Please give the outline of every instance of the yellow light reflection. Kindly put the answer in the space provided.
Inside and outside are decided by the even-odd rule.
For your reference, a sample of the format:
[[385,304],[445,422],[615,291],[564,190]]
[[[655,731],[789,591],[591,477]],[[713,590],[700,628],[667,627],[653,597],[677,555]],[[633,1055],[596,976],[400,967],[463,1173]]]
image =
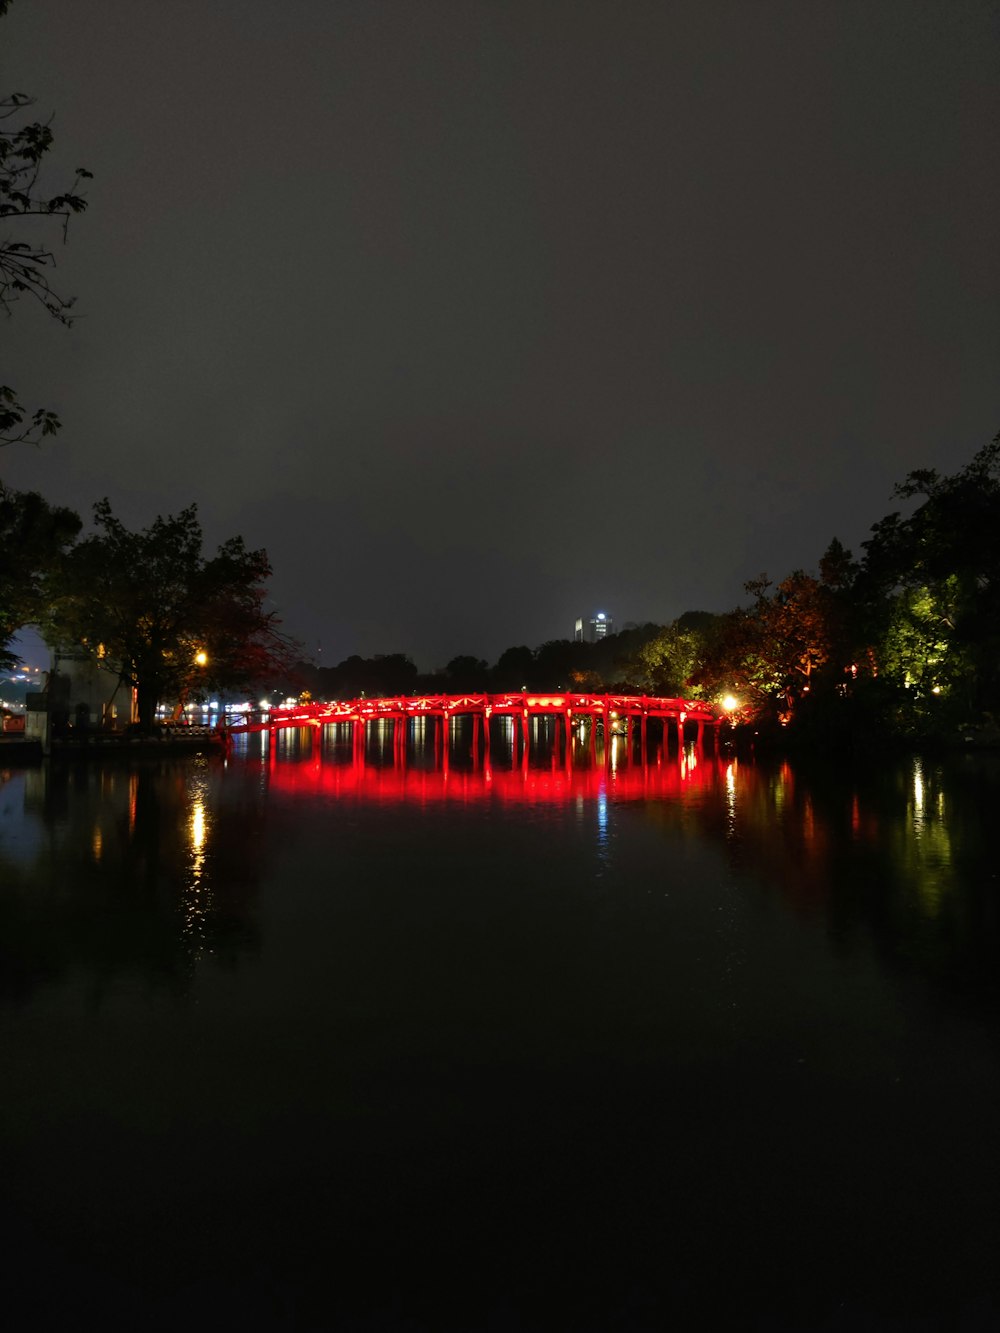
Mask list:
[[206,854],[210,824],[210,816],[206,802],[206,788],[203,780],[199,780],[192,786],[187,826],[190,855],[187,874],[181,902],[183,924],[182,929],[193,949],[193,957],[199,957],[203,950],[206,926],[210,913],[210,893],[206,877]]
[[201,798],[197,797],[193,805],[190,824],[190,834],[192,846],[196,853],[201,852],[205,841],[205,813],[204,804]]
[[729,836],[735,835],[736,821],[736,779],[737,761],[734,760],[728,764],[726,771],[727,831]]
[[925,794],[923,771],[920,758],[914,760],[913,779],[914,824],[918,834],[922,829],[924,818]]

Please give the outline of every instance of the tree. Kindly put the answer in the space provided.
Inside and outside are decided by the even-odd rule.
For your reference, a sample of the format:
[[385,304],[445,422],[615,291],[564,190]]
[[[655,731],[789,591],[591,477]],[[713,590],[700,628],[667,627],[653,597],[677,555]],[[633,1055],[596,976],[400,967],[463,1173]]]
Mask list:
[[194,505],[166,518],[158,516],[147,530],[132,533],[114,515],[107,498],[94,505],[96,531],[65,554],[50,582],[50,607],[43,627],[54,641],[87,647],[104,668],[115,672],[123,683],[136,689],[139,726],[146,731],[154,726],[157,705],[164,700],[183,700],[191,691],[248,686],[270,672],[289,669],[292,645],[278,632],[276,615],[264,611],[264,581],[272,571],[265,550],[248,550],[240,536],[225,541],[210,560],[202,555],[202,532]]
[[[85,210],[87,202],[79,187],[92,173],[79,167],[66,187],[51,193],[41,187],[42,162],[53,146],[52,124],[35,121],[20,122],[24,112],[34,101],[24,93],[13,93],[0,100],[0,219],[14,230],[0,237],[0,308],[9,317],[14,303],[25,296],[35,301],[64,326],[70,324],[74,300],[55,289],[49,279],[55,260],[50,244],[52,227],[65,243],[70,217]],[[0,446],[54,434],[61,425],[53,411],[41,407],[30,413],[10,386],[0,384]],[[0,3],[0,18],[6,11],[8,3]]]
[[546,690],[567,690],[580,683],[574,678],[578,675],[584,677],[589,670],[592,654],[592,645],[565,639],[545,641],[535,651],[531,678],[526,682],[531,689]]
[[789,722],[802,696],[810,692],[819,672],[830,662],[834,643],[835,601],[832,590],[812,576],[798,570],[774,586],[765,573],[744,585],[754,604],[717,617],[704,638],[700,659],[689,678],[694,697],[713,697],[730,692],[739,699],[747,715]]
[[17,658],[9,649],[10,639],[22,626],[39,621],[44,614],[44,578],[82,527],[80,517],[68,508],[50,507],[38,493],[13,491],[0,484],[0,668],[6,669],[16,664]]
[[860,583],[869,605],[882,611],[879,656],[883,667],[909,688],[958,692],[965,707],[991,707],[1000,687],[1000,464],[1000,434],[956,474],[941,477],[934,469],[912,471],[893,491],[898,498],[923,500],[907,519],[893,512],[872,527],[872,536],[864,545],[866,553]]
[[534,670],[534,652],[525,645],[514,645],[504,650],[491,671],[491,683],[494,690],[501,692],[515,692],[528,684]]
[[445,667],[444,675],[447,691],[455,693],[470,693],[488,690],[490,673],[488,662],[470,655],[459,655],[450,660]]
[[645,677],[645,683],[654,694],[675,697],[700,697],[699,689],[691,683],[704,659],[704,636],[695,630],[682,628],[678,620],[663,628],[657,636],[646,643],[638,652],[639,663]]

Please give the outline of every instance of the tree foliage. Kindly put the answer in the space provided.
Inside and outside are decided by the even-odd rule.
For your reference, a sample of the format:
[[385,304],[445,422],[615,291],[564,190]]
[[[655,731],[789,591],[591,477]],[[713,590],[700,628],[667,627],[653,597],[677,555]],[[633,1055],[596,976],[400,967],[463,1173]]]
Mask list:
[[655,694],[671,697],[701,697],[701,685],[695,680],[706,660],[706,636],[695,628],[683,628],[679,619],[662,629],[658,635],[644,644],[638,654],[643,674],[643,683]]
[[934,470],[914,470],[894,491],[898,498],[923,500],[907,518],[894,511],[876,524],[865,546],[866,553],[860,586],[867,603],[882,615],[876,622],[884,668],[899,675],[903,684],[917,692],[957,693],[968,710],[992,706],[1000,683],[1000,434],[957,473],[943,477]]
[[224,542],[210,559],[202,555],[202,531],[194,504],[176,515],[157,517],[149,528],[133,533],[120,522],[106,499],[95,505],[96,532],[68,551],[50,582],[50,604],[44,627],[52,641],[86,646],[104,667],[117,673],[122,682],[137,689],[139,724],[147,730],[153,725],[157,705],[164,700],[183,700],[190,692],[248,685],[269,672],[288,668],[291,646],[278,631],[276,616],[264,610],[264,580],[272,573],[265,550],[249,550],[239,536]]
[[[44,162],[53,145],[52,123],[33,120],[26,115],[34,101],[27,95],[16,91],[0,99],[0,228],[0,310],[9,317],[16,301],[26,298],[40,305],[48,314],[64,325],[71,324],[74,299],[56,288],[51,280],[55,264],[53,241],[66,241],[70,217],[85,210],[87,202],[81,188],[92,174],[81,166],[61,188],[53,190],[42,179]],[[55,433],[61,426],[57,415],[46,408],[26,409],[13,388],[0,383],[0,445],[37,439]],[[6,4],[0,7],[0,18],[6,12]]]
[[45,610],[45,580],[62,553],[77,535],[82,525],[79,516],[69,509],[49,506],[41,496],[32,492],[16,492],[0,485],[0,667],[6,669],[16,664],[17,658],[10,650],[11,639],[19,629],[42,618]]

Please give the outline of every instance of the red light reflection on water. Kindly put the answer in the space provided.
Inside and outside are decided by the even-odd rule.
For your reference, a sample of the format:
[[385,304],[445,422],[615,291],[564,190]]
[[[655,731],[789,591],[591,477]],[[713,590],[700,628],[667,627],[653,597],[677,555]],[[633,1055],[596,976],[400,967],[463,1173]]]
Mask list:
[[680,756],[656,757],[649,763],[633,761],[612,767],[603,763],[566,764],[482,762],[469,768],[440,762],[433,767],[420,767],[398,762],[387,764],[372,763],[356,753],[348,757],[319,753],[291,756],[270,753],[265,759],[271,789],[282,794],[369,801],[383,804],[457,802],[465,804],[495,802],[510,804],[559,803],[578,798],[625,800],[683,799],[724,782],[724,766],[714,757],[690,749]]

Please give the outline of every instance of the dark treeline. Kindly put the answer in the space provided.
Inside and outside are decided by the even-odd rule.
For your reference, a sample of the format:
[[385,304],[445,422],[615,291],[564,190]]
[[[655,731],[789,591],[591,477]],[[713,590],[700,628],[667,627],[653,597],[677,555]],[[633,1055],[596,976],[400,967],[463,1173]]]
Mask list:
[[12,663],[11,637],[23,624],[40,624],[50,642],[87,647],[101,665],[138,690],[141,723],[151,727],[156,703],[202,698],[205,690],[246,690],[250,699],[276,690],[326,699],[442,692],[540,690],[644,692],[711,701],[736,700],[734,719],[755,731],[825,743],[887,733],[905,738],[1000,737],[994,716],[1000,683],[1000,435],[953,476],[915,470],[895,490],[911,512],[892,512],[875,524],[858,558],[834,538],[819,558],[814,572],[797,569],[774,583],[765,573],[745,585],[748,600],[726,613],[689,611],[668,625],[637,625],[592,644],[561,640],[508,647],[494,663],[462,654],[427,676],[403,653],[349,658],[330,668],[299,662],[264,605],[268,557],[233,538],[207,557],[194,506],[136,533],[124,528],[105,501],[95,507],[95,533],[80,540],[80,519],[70,511],[50,508],[40,496],[0,488],[0,666]]
[[744,585],[745,602],[722,615],[690,610],[668,625],[644,624],[591,645],[558,639],[536,647],[510,646],[493,665],[471,656],[456,656],[442,671],[423,676],[403,653],[368,659],[352,657],[330,669],[300,663],[298,676],[315,697],[332,699],[374,695],[516,689],[643,692],[716,701],[736,699],[735,719],[763,737],[769,733],[820,743],[848,742],[877,734],[912,739],[1000,738],[994,714],[1000,677],[1000,435],[954,475],[942,476],[932,470],[913,471],[895,490],[896,498],[915,503],[906,517],[897,510],[876,522],[858,557],[833,538],[811,572],[798,568],[776,582],[764,574]]
[[351,656],[334,667],[320,667],[302,662],[297,665],[296,676],[315,698],[331,699],[435,693],[490,692],[561,689],[582,692],[613,688],[622,692],[641,693],[645,687],[641,650],[661,632],[661,626],[652,623],[633,627],[594,643],[552,639],[534,649],[524,645],[509,647],[494,664],[470,655],[455,656],[442,670],[422,674],[407,655],[399,653],[370,657]]

